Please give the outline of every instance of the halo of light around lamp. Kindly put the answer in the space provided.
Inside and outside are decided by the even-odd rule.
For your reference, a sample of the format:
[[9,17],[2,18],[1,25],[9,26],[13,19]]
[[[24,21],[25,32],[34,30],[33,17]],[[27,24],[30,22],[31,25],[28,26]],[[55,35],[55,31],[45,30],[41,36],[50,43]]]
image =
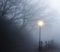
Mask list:
[[44,21],[42,20],[38,20],[37,24],[39,25],[37,26],[43,27],[44,25]]

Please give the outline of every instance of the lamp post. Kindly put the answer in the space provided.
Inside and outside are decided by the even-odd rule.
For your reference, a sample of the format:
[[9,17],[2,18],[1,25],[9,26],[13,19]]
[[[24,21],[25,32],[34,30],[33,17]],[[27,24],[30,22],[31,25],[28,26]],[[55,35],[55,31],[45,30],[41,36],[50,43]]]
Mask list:
[[41,29],[44,25],[44,21],[42,20],[38,20],[37,25],[38,23],[39,29],[39,51],[41,47]]

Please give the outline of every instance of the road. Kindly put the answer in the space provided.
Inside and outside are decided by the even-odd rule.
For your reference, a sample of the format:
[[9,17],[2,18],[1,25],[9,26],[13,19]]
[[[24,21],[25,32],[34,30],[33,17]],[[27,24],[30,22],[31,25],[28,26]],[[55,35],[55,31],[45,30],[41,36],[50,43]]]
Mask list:
[[47,51],[40,51],[43,52],[60,52],[60,50],[49,50]]
[[32,52],[60,52],[60,50],[56,49],[55,49],[53,50],[52,50],[40,51],[36,50]]
[[60,50],[57,49],[53,50],[48,50],[44,51],[46,50],[42,51],[38,51],[38,49],[36,49],[32,50],[34,49],[30,50],[30,49],[25,50],[18,47],[19,48],[13,48],[12,50],[8,50],[8,52],[60,52]]

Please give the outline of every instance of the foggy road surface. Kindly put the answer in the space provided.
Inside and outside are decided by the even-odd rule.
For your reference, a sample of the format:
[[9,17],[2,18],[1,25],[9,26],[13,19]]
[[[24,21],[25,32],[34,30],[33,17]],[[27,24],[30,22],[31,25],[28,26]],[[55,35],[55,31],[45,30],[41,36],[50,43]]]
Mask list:
[[52,50],[48,50],[40,51],[37,49],[32,50],[34,49],[31,50],[23,50],[25,49],[20,50],[20,48],[16,48],[18,49],[14,49],[10,52],[60,52],[60,50],[56,49]]
[[51,50],[41,51],[36,50],[32,52],[60,52],[60,50],[56,49],[55,50]]
[[48,51],[40,51],[43,52],[60,52],[59,50],[50,50]]

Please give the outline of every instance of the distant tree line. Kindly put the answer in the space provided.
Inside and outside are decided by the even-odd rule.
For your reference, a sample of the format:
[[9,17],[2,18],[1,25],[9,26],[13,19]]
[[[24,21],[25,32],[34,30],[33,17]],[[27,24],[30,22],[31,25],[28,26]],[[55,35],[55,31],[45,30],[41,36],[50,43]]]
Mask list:
[[41,46],[41,50],[44,50],[55,49],[57,48],[57,44],[53,41],[55,40],[50,40],[52,41],[45,41],[43,44],[43,40]]

